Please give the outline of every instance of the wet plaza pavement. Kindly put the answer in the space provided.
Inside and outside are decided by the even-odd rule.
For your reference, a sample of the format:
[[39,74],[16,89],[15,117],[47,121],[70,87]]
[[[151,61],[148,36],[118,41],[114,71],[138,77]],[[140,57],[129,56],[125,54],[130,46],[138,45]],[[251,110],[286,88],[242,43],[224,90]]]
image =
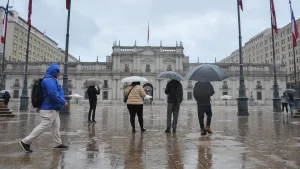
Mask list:
[[[287,169],[300,168],[300,119],[294,119],[289,114],[273,113],[271,107],[250,107],[250,117],[237,117],[236,107],[213,107],[213,118],[212,127],[214,134],[207,136],[200,136],[199,124],[196,110],[196,106],[187,106],[181,107],[177,132],[168,134],[164,133],[166,126],[166,106],[144,106],[144,121],[147,131],[143,134],[139,132],[132,134],[129,119],[129,114],[125,106],[99,106],[96,115],[97,124],[87,124],[87,114],[88,108],[83,106],[72,106],[70,115],[61,115],[61,134],[63,142],[71,147],[67,150],[53,150],[51,132],[46,132],[32,144],[33,153],[24,153],[18,142],[30,132],[40,121],[39,114],[35,112],[16,113],[16,118],[0,118],[0,169],[96,169],[113,168],[120,169],[124,168],[131,169],[179,169],[183,168],[194,169],[198,168],[202,169],[258,169],[262,168]],[[136,119],[136,126],[139,126]]]

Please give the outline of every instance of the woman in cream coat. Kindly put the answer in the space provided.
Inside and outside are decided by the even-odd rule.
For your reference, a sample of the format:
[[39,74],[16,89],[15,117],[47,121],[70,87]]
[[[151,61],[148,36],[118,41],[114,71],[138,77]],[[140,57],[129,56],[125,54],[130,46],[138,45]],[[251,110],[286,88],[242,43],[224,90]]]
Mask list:
[[132,132],[136,132],[135,127],[135,117],[137,113],[139,124],[140,124],[141,132],[147,131],[146,130],[143,125],[143,105],[144,101],[143,101],[146,94],[143,87],[141,85],[140,87],[140,82],[134,82],[126,89],[126,93],[124,93],[128,96],[127,103],[127,107],[129,111],[130,115],[130,121],[132,128]]

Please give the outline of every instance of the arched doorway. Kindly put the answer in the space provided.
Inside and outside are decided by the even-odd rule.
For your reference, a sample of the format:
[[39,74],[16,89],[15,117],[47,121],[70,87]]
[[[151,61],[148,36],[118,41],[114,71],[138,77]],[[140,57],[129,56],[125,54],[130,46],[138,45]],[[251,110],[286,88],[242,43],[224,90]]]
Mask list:
[[[147,95],[149,95],[153,97],[153,88],[152,84],[148,83],[147,83],[143,85],[143,87]],[[149,100],[152,102],[153,100],[153,98]]]

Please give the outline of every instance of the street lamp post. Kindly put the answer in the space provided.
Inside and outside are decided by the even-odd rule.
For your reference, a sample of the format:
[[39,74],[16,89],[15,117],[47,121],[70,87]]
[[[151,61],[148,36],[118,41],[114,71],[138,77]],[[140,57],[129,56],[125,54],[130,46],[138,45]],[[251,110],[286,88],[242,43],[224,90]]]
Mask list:
[[239,87],[239,97],[237,98],[238,106],[238,116],[249,116],[248,107],[248,99],[246,95],[246,90],[245,88],[243,66],[242,49],[242,39],[241,32],[240,15],[240,9],[239,0],[237,0],[238,18],[239,37],[239,50],[240,66],[240,70]]
[[[65,52],[65,59],[64,66],[63,83],[63,89],[65,96],[65,98],[69,104],[70,101],[68,85],[68,57],[69,51],[68,53],[69,47],[69,30],[70,24],[71,0],[68,0],[68,10],[67,27],[66,39]],[[59,112],[61,112],[66,114],[70,112],[70,111],[69,107],[66,107]]]
[[277,77],[276,63],[275,52],[275,48],[274,31],[273,20],[273,16],[272,11],[273,13],[272,6],[271,0],[270,0],[270,4],[271,20],[272,37],[272,42],[273,58],[273,66],[274,76],[273,93],[273,112],[281,112],[281,100],[279,96],[278,86]]
[[5,20],[4,22],[6,23],[4,28],[2,29],[5,29],[4,38],[3,50],[2,57],[1,73],[0,91],[1,90],[5,90],[5,72],[4,74],[5,64],[6,59],[5,57],[6,41],[6,36],[7,34],[6,29],[7,31],[8,12],[9,4],[9,0],[8,0],[6,8],[0,7],[5,10]]
[[28,92],[28,68],[29,54],[30,40],[30,36],[31,26],[28,25],[27,41],[26,58],[25,65],[24,80],[23,85],[22,94],[20,98],[21,99],[20,104],[20,110],[25,111],[29,110],[28,109],[28,99],[29,101]]

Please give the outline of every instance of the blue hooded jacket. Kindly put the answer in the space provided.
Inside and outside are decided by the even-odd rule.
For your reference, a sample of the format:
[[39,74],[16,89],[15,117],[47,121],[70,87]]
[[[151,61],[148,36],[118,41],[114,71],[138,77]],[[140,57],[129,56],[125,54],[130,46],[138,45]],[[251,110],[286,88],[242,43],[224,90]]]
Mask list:
[[47,70],[41,85],[43,96],[44,94],[44,101],[40,108],[40,110],[57,110],[57,111],[61,110],[66,102],[65,98],[64,97],[64,93],[60,84],[56,77],[59,72],[60,74],[60,69],[58,64],[54,63],[53,62]]

